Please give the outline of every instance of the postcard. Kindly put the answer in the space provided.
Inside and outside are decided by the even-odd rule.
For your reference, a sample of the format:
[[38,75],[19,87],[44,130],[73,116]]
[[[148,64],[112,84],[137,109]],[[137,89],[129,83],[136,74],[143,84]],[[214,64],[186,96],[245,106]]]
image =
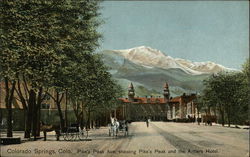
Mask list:
[[42,0],[32,1],[27,0],[19,1],[6,0],[0,2],[1,40],[0,63],[0,142],[1,157],[120,157],[249,157],[249,81],[249,1],[164,1],[143,0],[135,1],[131,0],[123,1],[117,0],[91,1],[87,0],[75,1],[71,0],[63,1]]

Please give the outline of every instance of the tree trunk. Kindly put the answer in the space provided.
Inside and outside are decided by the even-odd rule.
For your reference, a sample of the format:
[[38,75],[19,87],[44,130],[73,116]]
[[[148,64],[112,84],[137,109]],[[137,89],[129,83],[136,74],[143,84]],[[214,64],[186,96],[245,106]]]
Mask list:
[[231,120],[229,119],[231,119],[230,106],[229,104],[227,111],[228,125],[229,128],[231,124]]
[[198,111],[198,125],[200,125],[200,120],[199,113],[199,109]]
[[216,108],[216,106],[213,107],[214,111],[214,114],[216,118],[216,123],[218,123],[217,113]]
[[94,120],[92,118],[91,123],[91,129],[94,129]]
[[66,96],[65,100],[66,98],[65,102],[66,100],[65,107],[65,126],[68,127],[68,118],[67,113],[68,107],[67,109],[68,103],[68,92],[66,89],[66,93],[65,98]]
[[36,134],[39,138],[40,136],[41,127],[40,129],[41,124],[40,121],[41,123],[41,104],[37,104],[38,106],[37,105],[38,109],[37,114],[38,112],[37,118],[38,116],[37,121],[37,134]]
[[40,136],[40,123],[41,119],[40,121],[41,117],[41,105],[43,100],[42,99],[43,88],[41,86],[39,89],[38,98],[37,105],[38,109],[37,114],[38,112],[37,117],[38,117],[37,120],[37,136]]
[[73,103],[73,107],[76,118],[78,125],[80,122],[80,118],[78,113],[79,109],[79,106],[78,101],[76,101]]
[[[36,99],[33,99],[33,108],[34,106],[33,111],[33,117],[32,121],[33,119],[32,124],[32,136],[34,136],[34,140],[36,140],[37,132],[36,133],[37,129],[37,120],[38,116],[37,113],[38,115],[38,110],[37,103],[35,101]],[[36,98],[36,94],[35,93],[35,98]]]
[[90,129],[90,110],[88,109],[87,119],[87,123],[86,128],[89,129]]
[[33,115],[34,110],[35,100],[36,95],[34,90],[32,88],[29,93],[28,107],[28,111],[26,121],[26,125],[25,138],[30,138],[30,136],[32,125],[33,119],[34,113]]
[[12,118],[12,109],[10,107],[8,102],[9,102],[10,93],[9,92],[9,83],[7,78],[5,78],[5,88],[6,94],[5,99],[5,103],[7,110],[7,137],[11,137],[13,136],[12,133],[12,122],[11,124]]
[[208,114],[210,117],[211,113],[211,108],[212,107],[208,106]]
[[13,131],[12,133],[13,128],[12,123],[12,104],[14,95],[14,91],[16,82],[14,80],[11,88],[10,90],[9,86],[9,82],[7,78],[5,78],[5,87],[6,93],[5,102],[7,110],[7,137],[13,137]]
[[[17,74],[18,81],[17,82],[17,87],[16,92],[21,101],[23,107],[24,113],[24,126],[25,126],[24,130],[26,133],[27,128],[26,130],[26,125],[27,113],[28,107],[27,109],[27,104],[22,91],[21,88],[20,80]],[[27,90],[25,87],[24,90]]]
[[28,113],[28,109],[24,109],[24,123],[25,127],[24,132],[24,138],[29,138],[27,134],[28,132],[27,122],[28,120],[27,121],[28,115],[27,117]]
[[197,104],[197,108],[198,118],[197,116],[198,125],[200,125],[200,119],[199,121],[200,116],[199,118],[199,113],[200,107],[198,103]]
[[[62,114],[61,106],[60,102],[61,102],[59,98],[59,94],[60,93],[56,92],[56,104],[57,106],[60,119],[60,124],[61,128],[64,128],[65,121],[63,117],[63,112]],[[62,96],[63,98],[63,95]]]
[[222,125],[223,127],[225,123],[224,116],[224,111],[221,104],[220,106],[219,104],[220,115],[221,114]]
[[81,102],[81,110],[82,108],[81,113],[81,128],[85,127],[84,126],[84,104],[85,103]]
[[39,137],[40,131],[40,116],[39,114],[42,101],[42,88],[39,88],[38,96],[37,97],[37,102],[36,99],[36,94],[33,96],[35,96],[33,100],[34,107],[33,118],[33,126],[32,133],[34,137],[34,139],[35,141],[38,135]]

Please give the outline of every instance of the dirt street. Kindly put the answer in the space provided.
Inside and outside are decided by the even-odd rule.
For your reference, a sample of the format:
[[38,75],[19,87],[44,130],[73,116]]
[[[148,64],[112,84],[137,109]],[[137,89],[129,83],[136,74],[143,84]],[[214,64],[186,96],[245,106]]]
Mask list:
[[129,136],[124,137],[122,133],[119,133],[118,137],[108,137],[108,128],[106,127],[90,131],[89,133],[91,141],[63,141],[62,137],[60,141],[56,141],[54,135],[48,135],[48,141],[44,141],[40,140],[36,141],[27,141],[17,145],[13,145],[1,146],[1,156],[11,156],[16,157],[21,156],[25,157],[30,156],[58,156],[62,157],[69,156],[90,157],[101,156],[116,157],[125,156],[123,157],[144,156],[179,157],[212,157],[210,156],[219,157],[249,157],[249,130],[243,129],[237,129],[218,126],[207,126],[188,123],[156,122],[150,122],[148,129],[145,122],[135,122],[129,125]]

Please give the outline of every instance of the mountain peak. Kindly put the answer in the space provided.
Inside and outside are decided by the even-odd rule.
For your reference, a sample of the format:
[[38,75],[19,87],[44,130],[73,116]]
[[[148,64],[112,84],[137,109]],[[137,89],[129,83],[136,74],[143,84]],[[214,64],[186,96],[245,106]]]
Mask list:
[[150,57],[148,58],[152,57],[154,58],[158,56],[159,57],[166,57],[166,55],[160,51],[147,46],[138,46],[140,47],[136,47],[128,49],[118,50],[114,50],[118,53],[121,53],[124,57],[132,59],[133,58],[141,57],[145,58],[146,57]]
[[168,69],[175,68],[180,69],[184,71],[189,74],[196,75],[207,73],[216,73],[221,71],[225,71],[232,70],[232,69],[227,68],[219,64],[214,63],[210,61],[204,62],[193,62],[188,60],[177,58],[173,58],[164,54],[164,53],[159,50],[146,46],[140,46],[132,48],[128,49],[118,50],[113,50],[114,53],[125,58],[125,59],[129,60],[134,63],[140,65],[150,68],[156,67],[157,68]]

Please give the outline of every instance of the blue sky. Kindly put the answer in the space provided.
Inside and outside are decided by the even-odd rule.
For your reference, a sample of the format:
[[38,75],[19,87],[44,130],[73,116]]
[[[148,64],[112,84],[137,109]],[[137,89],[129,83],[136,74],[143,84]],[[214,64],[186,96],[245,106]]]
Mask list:
[[104,38],[101,42],[100,50],[109,49],[126,49],[144,45],[160,50],[169,56],[186,59],[193,61],[212,61],[223,65],[227,67],[239,69],[249,55],[249,7],[247,1],[162,1],[103,1],[101,13],[105,23],[100,27],[99,31],[103,34]]

